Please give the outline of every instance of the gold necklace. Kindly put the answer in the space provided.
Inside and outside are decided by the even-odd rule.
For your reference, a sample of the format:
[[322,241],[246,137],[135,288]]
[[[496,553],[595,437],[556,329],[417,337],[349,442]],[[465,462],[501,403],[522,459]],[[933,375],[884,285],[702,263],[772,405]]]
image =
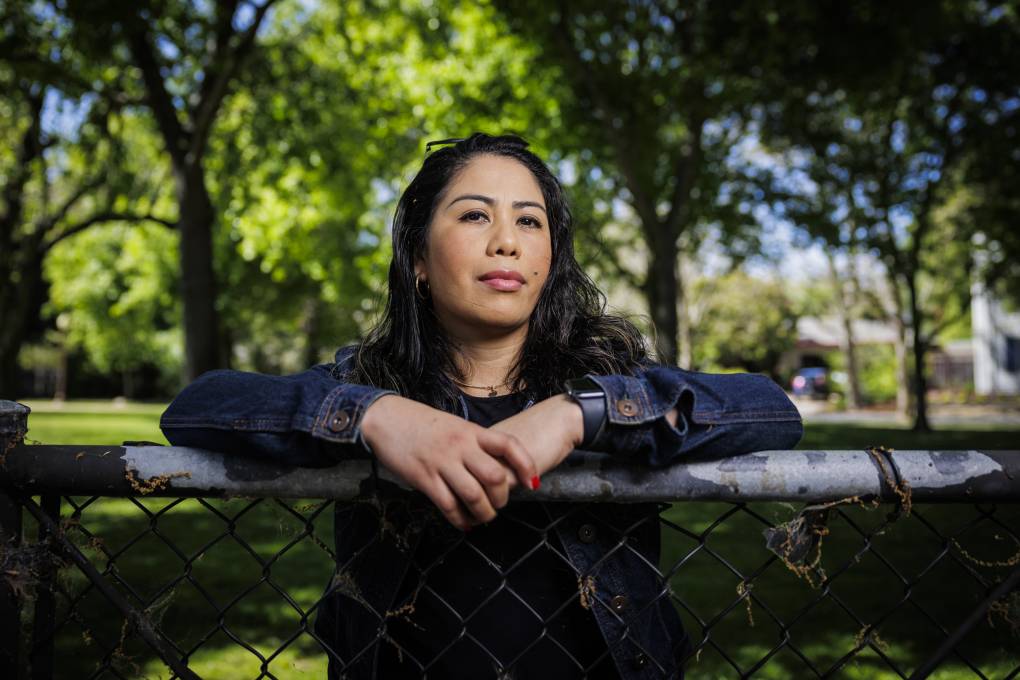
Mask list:
[[[489,390],[488,397],[492,397],[499,396],[496,389],[497,385],[478,386],[466,384],[450,377],[450,380],[459,386],[474,389],[485,389]],[[500,387],[507,387],[509,390],[508,381],[506,381],[498,385]]]

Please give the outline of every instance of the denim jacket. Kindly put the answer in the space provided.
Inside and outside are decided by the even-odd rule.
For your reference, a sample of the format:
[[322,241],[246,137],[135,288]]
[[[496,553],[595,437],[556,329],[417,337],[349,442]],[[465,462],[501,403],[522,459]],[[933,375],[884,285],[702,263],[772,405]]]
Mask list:
[[[178,395],[161,418],[161,427],[170,444],[209,449],[301,466],[327,466],[346,458],[371,456],[361,434],[361,419],[372,402],[391,391],[339,381],[353,357],[354,347],[339,349],[333,364],[320,365],[296,375],[272,376],[219,369],[202,375]],[[631,375],[590,376],[607,394],[608,423],[590,449],[657,468],[696,455],[734,455],[760,450],[793,448],[803,433],[800,415],[780,387],[765,376],[745,374],[715,375],[650,364]],[[690,645],[659,573],[659,525],[642,519],[655,516],[655,505],[544,503],[551,523],[580,582],[587,583],[589,603],[621,677],[627,680],[678,677]],[[422,518],[439,518],[422,494],[398,494],[384,501],[336,503],[335,535],[338,570],[319,609],[315,630],[319,640],[330,652],[330,678],[379,678],[379,647],[386,644],[386,621],[401,607],[396,597],[419,541],[429,533]],[[664,416],[675,406],[679,409],[675,428]],[[629,540],[619,538],[628,530]]]

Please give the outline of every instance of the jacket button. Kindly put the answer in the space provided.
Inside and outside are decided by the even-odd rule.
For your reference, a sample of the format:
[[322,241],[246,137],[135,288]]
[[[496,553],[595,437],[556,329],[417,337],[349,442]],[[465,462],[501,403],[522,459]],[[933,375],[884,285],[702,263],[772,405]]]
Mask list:
[[622,399],[616,402],[617,411],[624,416],[629,417],[636,415],[638,411],[636,403],[630,399]]
[[633,665],[637,668],[642,668],[647,665],[648,660],[646,655],[643,653],[638,653],[632,660]]
[[595,526],[591,524],[584,524],[578,528],[578,537],[581,542],[588,544],[592,543],[595,539],[597,531]]
[[612,609],[618,613],[623,611],[626,607],[628,603],[627,597],[622,595],[618,595],[613,597],[610,601],[610,605]]
[[345,429],[350,422],[350,417],[346,411],[340,411],[330,420],[329,429],[335,432],[339,432]]

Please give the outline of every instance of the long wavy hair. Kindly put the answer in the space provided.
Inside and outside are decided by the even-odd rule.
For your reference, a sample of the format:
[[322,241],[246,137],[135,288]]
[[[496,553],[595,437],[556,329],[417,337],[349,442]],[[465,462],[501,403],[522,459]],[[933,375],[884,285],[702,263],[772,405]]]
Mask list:
[[430,296],[423,296],[416,288],[414,263],[425,251],[431,220],[451,181],[474,157],[487,154],[512,158],[528,168],[538,183],[546,204],[552,249],[550,273],[532,313],[523,350],[510,372],[510,389],[524,392],[537,401],[562,392],[564,380],[586,374],[629,374],[648,357],[642,334],[627,319],[605,314],[606,298],[574,258],[572,218],[561,184],[542,160],[527,148],[528,143],[518,136],[477,134],[431,153],[398,202],[392,229],[392,258],[388,275],[389,288],[383,317],[358,346],[346,380],[393,390],[402,395],[447,411],[457,409],[459,390],[451,379],[465,380],[455,360],[457,348],[445,335],[434,313]]

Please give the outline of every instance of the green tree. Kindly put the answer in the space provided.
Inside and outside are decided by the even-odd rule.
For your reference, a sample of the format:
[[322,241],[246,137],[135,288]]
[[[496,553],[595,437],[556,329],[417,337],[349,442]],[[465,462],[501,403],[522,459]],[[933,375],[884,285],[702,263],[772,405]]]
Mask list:
[[117,92],[102,85],[102,73],[67,42],[68,25],[46,6],[6,3],[0,13],[0,92],[0,132],[14,143],[0,147],[0,342],[0,394],[15,396],[18,351],[31,336],[41,332],[41,308],[47,298],[42,263],[56,245],[94,225],[112,221],[157,222],[173,226],[153,208],[158,194],[158,169],[130,167],[128,151],[117,135],[129,117]]
[[664,362],[678,361],[678,338],[682,336],[680,362],[688,365],[691,342],[678,267],[681,245],[693,250],[700,240],[697,229],[713,227],[736,245],[753,246],[757,223],[751,213],[754,197],[762,192],[741,156],[747,120],[744,113],[755,100],[759,67],[754,67],[759,28],[769,28],[770,7],[702,2],[686,7],[669,2],[633,3],[580,2],[550,6],[534,3],[500,2],[514,30],[540,46],[543,64],[554,70],[568,95],[561,102],[564,124],[560,148],[585,149],[632,212],[648,256],[646,271],[628,275],[645,295],[657,333],[657,352]]
[[230,0],[207,3],[106,0],[92,3],[71,3],[65,7],[71,43],[104,68],[109,87],[115,89],[119,98],[144,107],[151,113],[171,166],[176,201],[187,377],[193,378],[226,362],[221,335],[213,257],[213,234],[217,216],[209,195],[205,165],[211,136],[226,97],[256,47],[256,38],[274,0],[253,4]]
[[[914,398],[914,428],[928,430],[925,357],[939,333],[966,313],[971,261],[969,245],[972,233],[966,220],[938,218],[956,198],[969,161],[989,136],[987,120],[1009,118],[1019,102],[1016,76],[1003,77],[1001,65],[1020,59],[1015,47],[1019,35],[1015,13],[980,3],[946,3],[915,13],[909,7],[845,8],[841,33],[809,33],[811,57],[798,77],[786,83],[787,104],[770,111],[769,139],[777,148],[795,148],[784,157],[792,170],[780,174],[777,210],[832,248],[864,248],[877,254],[885,264],[892,293],[893,315],[911,349],[910,382]],[[867,45],[864,64],[849,59],[861,51]]]
[[[213,265],[219,285],[216,297],[222,320],[221,343],[245,366],[269,371],[288,370],[323,359],[326,349],[360,334],[378,303],[388,260],[388,225],[396,195],[420,162],[425,140],[482,129],[549,130],[538,124],[557,114],[555,99],[539,99],[529,87],[541,88],[527,68],[531,48],[501,29],[488,6],[356,3],[309,6],[283,2],[259,34],[259,49],[249,52],[249,68],[237,70],[235,93],[222,101],[202,157],[205,188],[219,227],[213,233]],[[60,294],[51,309],[73,320],[75,328],[96,329],[107,323],[149,347],[153,341],[142,326],[175,317],[161,302],[157,310],[124,301],[145,289],[147,301],[163,300],[171,278],[157,271],[128,265],[131,260],[113,240],[114,229],[83,241],[106,263],[125,271],[102,295],[88,295],[91,273],[87,261],[63,251],[47,272]],[[143,98],[147,96],[121,26],[96,29],[97,16],[68,18],[54,12],[66,32],[57,43],[87,52],[133,125],[131,138],[119,127],[113,140],[133,150],[118,168],[127,176],[171,177],[172,160],[158,150],[167,143]],[[198,36],[208,27],[184,25],[196,17],[169,13],[154,44],[165,65],[169,92],[184,92],[197,74],[194,56],[182,53],[172,61],[174,30]],[[132,363],[126,355],[111,359],[115,351],[105,336],[71,334],[96,366],[124,368]],[[163,255],[169,242],[148,229],[137,236]],[[179,211],[180,192],[157,200],[163,215]],[[541,145],[542,134],[528,134]],[[185,106],[177,114],[186,123]]]
[[796,341],[797,314],[782,282],[754,278],[742,271],[738,270],[721,277],[700,279],[694,283],[692,297],[698,300],[698,315],[693,321],[697,365],[709,369],[737,368],[750,371],[768,373],[778,380],[777,367],[782,353],[793,348]]
[[95,369],[103,373],[121,373],[129,376],[145,365],[158,366],[165,385],[172,390],[176,387],[183,361],[180,338],[179,304],[174,293],[178,273],[175,257],[177,234],[159,225],[128,225],[122,222],[93,228],[56,247],[46,261],[46,276],[51,282],[49,307],[52,313],[60,315],[66,330],[65,349],[81,348]]

